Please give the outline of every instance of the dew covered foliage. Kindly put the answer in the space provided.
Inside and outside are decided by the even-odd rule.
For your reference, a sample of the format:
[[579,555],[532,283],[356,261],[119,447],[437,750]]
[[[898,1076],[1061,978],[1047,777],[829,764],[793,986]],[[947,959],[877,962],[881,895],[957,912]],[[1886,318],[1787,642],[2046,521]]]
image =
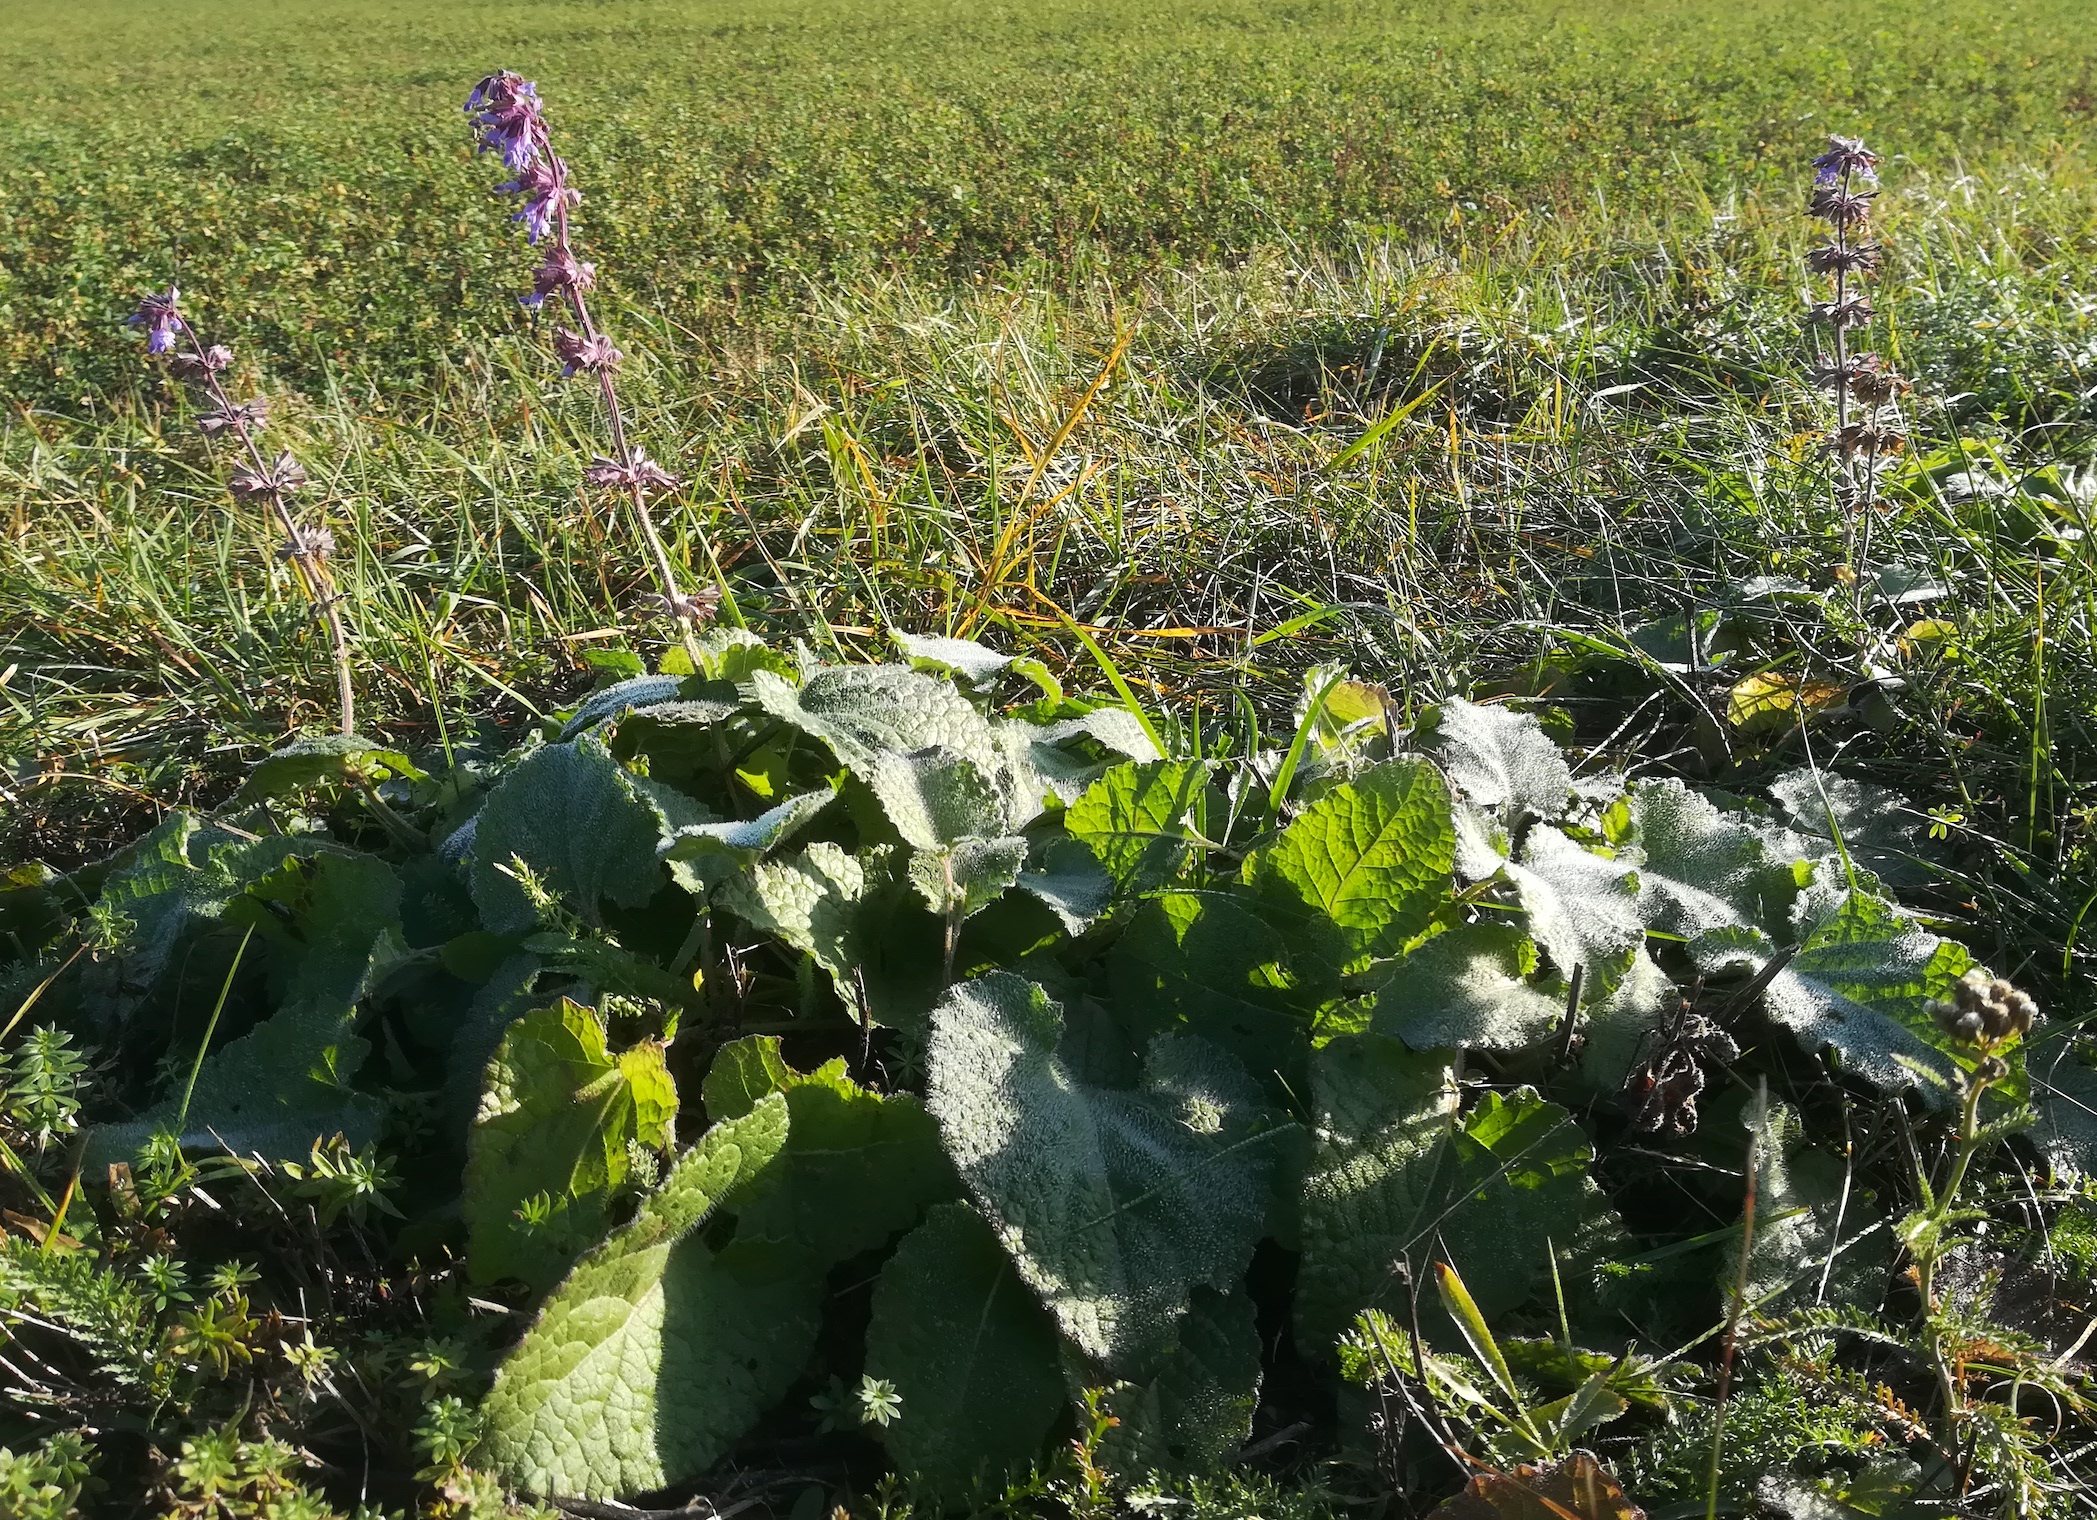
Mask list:
[[[1447,700],[1401,725],[1375,685],[1317,671],[1288,745],[1086,697],[980,644],[897,635],[891,663],[841,666],[724,629],[605,689],[504,756],[434,771],[361,743],[295,746],[210,817],[179,813],[126,853],[73,874],[18,873],[0,903],[20,982],[39,980],[44,1053],[92,1048],[99,1080],[65,1097],[85,1195],[0,1256],[26,1426],[101,1429],[125,1409],[193,1439],[289,1441],[283,1484],[320,1500],[369,1460],[394,1503],[420,1478],[466,1496],[613,1501],[718,1487],[722,1474],[782,1469],[850,1489],[892,1465],[922,1503],[1029,1491],[1066,1503],[1086,1472],[1123,1495],[1215,1479],[1268,1436],[1353,1484],[1450,1493],[1447,1457],[1405,1434],[1402,1401],[1483,1459],[1581,1484],[1591,1448],[1668,1496],[1684,1423],[1708,1418],[1714,1320],[1812,1388],[1854,1447],[1930,1453],[1933,1335],[1997,1335],[2003,1365],[1960,1372],[1959,1421],[1997,1421],[1990,1480],[2043,1482],[2046,1442],[1999,1380],[2042,1377],[2079,1409],[2072,1358],[2033,1303],[2030,1255],[1962,1244],[1942,1304],[1911,1329],[1896,1267],[1946,1224],[1886,1146],[1890,1126],[1979,1143],[2034,1119],[2042,1170],[2069,1181],[2097,1166],[2097,1140],[2069,1087],[2032,1080],[2042,1043],[1973,1044],[1946,1021],[1974,962],[1892,883],[1938,858],[1927,840],[1859,824],[1891,800],[1849,782],[1847,833],[1809,770],[1741,796],[1619,774],[1520,707]],[[1761,1456],[1804,1490],[1864,1479],[1781,1428]],[[115,1432],[97,1437],[112,1484],[191,1493]],[[6,1089],[19,1178],[58,1177],[27,1131],[29,1079]]]

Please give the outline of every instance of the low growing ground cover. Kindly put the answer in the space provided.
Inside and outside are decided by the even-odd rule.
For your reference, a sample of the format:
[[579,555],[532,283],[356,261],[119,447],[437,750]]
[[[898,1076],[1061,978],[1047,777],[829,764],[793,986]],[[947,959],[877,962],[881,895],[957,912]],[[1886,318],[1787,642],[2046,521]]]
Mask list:
[[[619,1502],[1047,1514],[1746,1514],[2056,1514],[2088,1503],[2092,1115],[2085,922],[2097,885],[2091,769],[2092,259],[2086,50],[2058,5],[1945,17],[1887,5],[1194,9],[627,5],[494,10],[21,8],[25,88],[0,107],[0,332],[14,412],[0,443],[13,517],[0,548],[0,1205],[0,1503],[30,1514],[612,1513]],[[483,49],[538,74],[554,132],[495,168],[457,115]],[[1820,166],[1835,256],[1803,213],[1829,129],[1872,134],[1881,182]],[[531,257],[505,210],[553,207]]]

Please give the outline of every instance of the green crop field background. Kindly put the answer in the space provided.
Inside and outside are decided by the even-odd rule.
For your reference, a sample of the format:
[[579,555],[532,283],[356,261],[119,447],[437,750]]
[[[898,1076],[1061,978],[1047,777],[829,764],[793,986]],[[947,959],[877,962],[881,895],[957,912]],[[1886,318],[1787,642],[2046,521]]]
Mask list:
[[1557,219],[1613,226],[1704,212],[1708,200],[1792,187],[1801,158],[1838,127],[1935,169],[2073,161],[2092,130],[2097,45],[2075,0],[1964,7],[1905,0],[1448,4],[1050,1],[1021,4],[624,0],[593,4],[86,3],[0,6],[0,386],[15,404],[68,408],[129,388],[136,368],[110,322],[132,287],[181,277],[199,302],[297,384],[343,366],[406,382],[464,358],[472,338],[505,328],[515,250],[467,156],[457,108],[472,78],[501,65],[540,79],[589,202],[581,225],[614,290],[701,332],[755,303],[797,306],[836,282],[890,271],[964,283],[1039,258],[1052,279],[1104,260],[1119,268],[1237,256],[1266,244],[1332,249],[1379,230],[1482,245]]

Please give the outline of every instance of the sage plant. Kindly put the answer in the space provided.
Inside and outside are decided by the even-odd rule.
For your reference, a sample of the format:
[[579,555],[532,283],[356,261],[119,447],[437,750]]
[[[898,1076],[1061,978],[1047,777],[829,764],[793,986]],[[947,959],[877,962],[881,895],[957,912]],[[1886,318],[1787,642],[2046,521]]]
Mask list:
[[572,325],[557,328],[553,342],[563,378],[587,374],[597,383],[610,435],[611,454],[597,456],[584,472],[587,483],[620,495],[629,503],[658,583],[657,600],[685,637],[712,618],[721,594],[714,586],[685,594],[651,512],[650,498],[675,489],[680,481],[629,439],[614,377],[623,355],[595,324],[587,298],[595,283],[595,267],[577,258],[571,239],[570,213],[583,197],[569,182],[568,166],[554,151],[536,86],[510,70],[485,76],[471,91],[464,106],[478,133],[478,152],[497,154],[514,177],[497,187],[497,193],[519,197],[512,219],[522,224],[530,244],[544,247],[543,261],[533,274],[532,293],[519,298],[527,307],[540,308],[551,298],[564,307]]
[[229,489],[238,501],[265,504],[285,536],[278,557],[289,563],[304,593],[320,612],[328,631],[337,686],[340,732],[354,733],[355,708],[348,635],[341,611],[341,599],[328,565],[336,545],[324,524],[303,529],[294,518],[291,501],[309,479],[290,450],[280,450],[273,460],[266,455],[259,440],[268,420],[267,399],[260,396],[234,402],[223,381],[235,357],[226,345],[206,345],[180,311],[178,288],[171,286],[164,292],[145,296],[127,322],[147,329],[149,354],[164,357],[176,377],[193,385],[212,407],[198,422],[208,441],[231,437],[246,462],[229,480]]
[[1829,240],[1808,253],[1808,271],[1831,280],[1830,298],[1811,305],[1808,320],[1831,331],[1830,343],[1818,353],[1814,380],[1833,392],[1837,421],[1828,446],[1837,459],[1838,504],[1858,521],[1855,571],[1860,595],[1867,566],[1879,463],[1905,446],[1897,414],[1887,411],[1908,384],[1889,369],[1879,355],[1863,350],[1857,340],[1875,315],[1863,282],[1878,269],[1883,248],[1865,237],[1878,188],[1877,157],[1858,139],[1832,136],[1825,152],[1812,161],[1816,176],[1807,213],[1830,224]]

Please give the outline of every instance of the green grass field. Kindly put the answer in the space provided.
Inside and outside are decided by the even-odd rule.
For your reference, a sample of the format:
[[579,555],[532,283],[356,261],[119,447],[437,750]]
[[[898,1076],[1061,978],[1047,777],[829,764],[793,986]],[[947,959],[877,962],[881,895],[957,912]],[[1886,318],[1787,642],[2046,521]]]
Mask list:
[[[122,321],[143,293],[172,284],[315,481],[305,509],[331,527],[364,734],[472,773],[614,674],[656,665],[668,643],[628,521],[582,482],[604,436],[595,393],[557,379],[550,326],[517,304],[533,261],[458,108],[476,77],[505,65],[536,79],[584,200],[576,219],[637,441],[685,478],[660,511],[680,574],[725,591],[723,618],[830,661],[881,658],[893,629],[980,639],[1096,690],[1108,665],[1188,743],[1288,744],[1310,671],[1340,664],[1388,688],[1397,727],[1451,696],[1537,698],[1586,764],[1751,793],[1802,764],[1895,789],[1938,864],[1911,894],[1929,925],[2033,990],[2062,1027],[2089,1015],[2097,838],[2097,33],[2082,2],[1237,0],[627,0],[499,6],[378,0],[0,0],[0,833],[0,869],[98,860],[179,806],[216,806],[261,754],[333,723],[329,649],[259,506],[235,504],[188,396]],[[1865,547],[1835,494],[1806,310],[1809,162],[1831,133],[1860,134],[1884,155],[1868,344],[1915,381]],[[1810,1059],[1798,1099],[1842,1182],[1925,1167],[1900,1100],[1853,1115]],[[2087,1180],[2038,1196],[2028,1173],[1990,1171],[1996,1234],[2090,1269]],[[1655,1516],[1701,1515],[1709,1418],[1621,1447]],[[1163,1502],[1189,1517],[1326,1513],[1322,1467],[1287,1492],[1192,1487]],[[1740,1398],[1738,1443],[1819,1440],[1772,1360]],[[0,963],[0,1019],[45,970],[26,950]],[[760,992],[806,1014],[816,984],[808,961]],[[1984,1491],[1947,1514],[2067,1514]],[[1739,1179],[1732,1130],[1693,1169]],[[387,1122],[423,1143],[417,1087]],[[1748,1513],[1752,1462],[1728,1474],[1730,1513]],[[213,1023],[158,1056],[203,1060]],[[140,1456],[126,1493],[173,1480]],[[391,1504],[415,1483],[396,1439]],[[1000,1515],[1052,1503],[1014,1490]]]

